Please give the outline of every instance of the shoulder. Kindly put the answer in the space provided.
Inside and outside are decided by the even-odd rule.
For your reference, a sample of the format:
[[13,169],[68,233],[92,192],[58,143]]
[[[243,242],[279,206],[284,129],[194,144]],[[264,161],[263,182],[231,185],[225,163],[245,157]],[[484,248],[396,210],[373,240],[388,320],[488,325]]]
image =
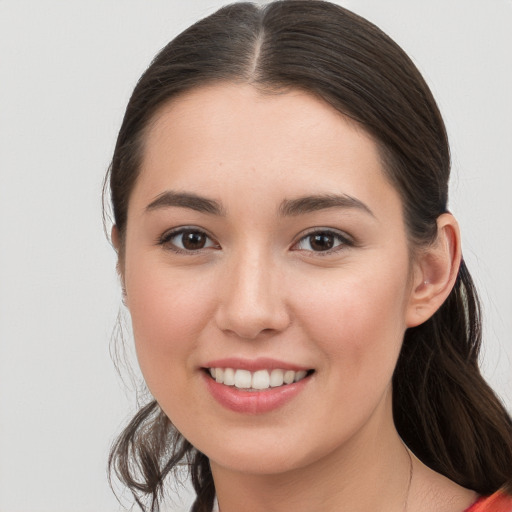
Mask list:
[[482,497],[477,500],[477,502],[467,509],[465,512],[512,512],[512,496],[499,491],[487,497]]

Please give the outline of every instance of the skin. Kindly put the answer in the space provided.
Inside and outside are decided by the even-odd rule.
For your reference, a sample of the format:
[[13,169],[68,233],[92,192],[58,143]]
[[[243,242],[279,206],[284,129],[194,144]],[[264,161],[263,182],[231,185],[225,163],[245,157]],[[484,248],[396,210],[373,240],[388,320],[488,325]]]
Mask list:
[[[406,328],[422,323],[441,305],[453,285],[461,255],[457,222],[448,214],[439,217],[439,239],[430,247],[413,251],[408,242],[400,196],[383,174],[376,145],[368,134],[327,105],[302,91],[268,95],[249,85],[219,84],[189,91],[160,110],[148,129],[140,175],[130,198],[126,236],[122,244],[114,227],[113,242],[122,249],[119,266],[132,319],[138,359],[149,389],[170,419],[190,442],[209,457],[222,512],[247,511],[402,511],[408,495],[408,511],[460,512],[472,503],[474,495],[431,471],[413,457],[414,477],[409,492],[410,458],[394,427],[391,404],[391,379]],[[221,406],[206,389],[204,368],[208,361],[228,357],[253,360],[263,356],[315,370],[300,393],[278,409],[261,414],[238,413]],[[311,195],[335,195],[357,199],[352,204],[283,214],[283,202]],[[211,213],[157,199],[167,192],[192,194],[215,201],[221,212]],[[185,225],[208,235],[206,246],[197,250],[178,249],[183,237],[168,232]],[[326,252],[311,244],[310,232],[330,230],[333,249]]]

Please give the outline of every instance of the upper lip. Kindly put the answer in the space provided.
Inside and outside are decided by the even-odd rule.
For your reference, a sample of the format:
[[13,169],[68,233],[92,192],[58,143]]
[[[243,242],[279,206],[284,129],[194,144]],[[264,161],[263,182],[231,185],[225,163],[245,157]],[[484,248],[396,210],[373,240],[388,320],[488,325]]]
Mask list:
[[270,370],[277,369],[298,371],[303,370],[310,370],[310,367],[283,361],[271,358],[263,357],[254,359],[232,358],[225,358],[209,361],[202,366],[205,368],[230,368],[247,370],[253,372],[260,370]]

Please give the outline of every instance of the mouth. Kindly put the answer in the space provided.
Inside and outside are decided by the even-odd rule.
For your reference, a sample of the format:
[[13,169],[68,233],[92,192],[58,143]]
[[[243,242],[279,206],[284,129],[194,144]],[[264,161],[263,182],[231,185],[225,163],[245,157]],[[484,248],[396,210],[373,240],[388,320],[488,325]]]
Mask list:
[[306,370],[295,370],[275,368],[271,369],[261,369],[253,372],[245,369],[241,369],[216,367],[203,368],[208,376],[219,384],[240,390],[250,392],[256,392],[289,386],[290,385],[302,381],[314,373],[314,369]]
[[207,389],[212,397],[223,407],[240,414],[264,414],[278,410],[288,404],[293,404],[295,398],[309,388],[315,370],[271,358],[260,357],[252,360],[236,358],[226,358],[208,362],[201,368]]

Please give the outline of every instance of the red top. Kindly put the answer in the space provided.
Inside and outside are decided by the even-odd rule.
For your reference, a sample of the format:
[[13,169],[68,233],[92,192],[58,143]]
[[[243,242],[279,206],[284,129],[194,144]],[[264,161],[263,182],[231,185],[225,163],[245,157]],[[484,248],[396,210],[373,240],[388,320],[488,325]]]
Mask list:
[[477,502],[463,512],[512,512],[512,496],[505,494],[499,491],[488,497],[482,497],[477,500]]

